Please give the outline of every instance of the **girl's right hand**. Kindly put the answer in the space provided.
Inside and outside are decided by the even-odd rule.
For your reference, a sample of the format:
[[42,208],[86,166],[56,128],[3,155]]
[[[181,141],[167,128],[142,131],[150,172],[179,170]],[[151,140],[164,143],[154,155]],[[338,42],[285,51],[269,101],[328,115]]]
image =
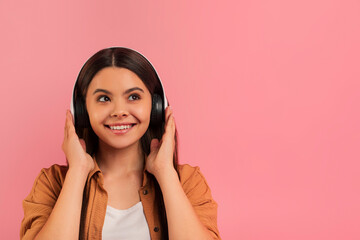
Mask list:
[[66,112],[66,117],[64,135],[64,140],[62,145],[62,149],[64,152],[70,168],[82,170],[89,172],[94,169],[94,162],[92,158],[86,151],[86,145],[84,140],[79,138],[75,130],[73,118],[71,113],[68,109]]

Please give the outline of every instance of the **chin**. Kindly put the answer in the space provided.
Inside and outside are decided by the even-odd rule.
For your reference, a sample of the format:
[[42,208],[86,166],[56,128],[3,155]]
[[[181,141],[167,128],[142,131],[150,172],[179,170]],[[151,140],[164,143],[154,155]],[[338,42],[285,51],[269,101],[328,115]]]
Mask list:
[[112,142],[103,141],[103,144],[109,147],[109,148],[118,149],[123,149],[134,146],[135,145],[138,143],[140,144],[140,140],[136,141],[132,142],[134,141],[129,142],[131,141],[120,141],[122,142],[116,141],[117,142],[111,141]]

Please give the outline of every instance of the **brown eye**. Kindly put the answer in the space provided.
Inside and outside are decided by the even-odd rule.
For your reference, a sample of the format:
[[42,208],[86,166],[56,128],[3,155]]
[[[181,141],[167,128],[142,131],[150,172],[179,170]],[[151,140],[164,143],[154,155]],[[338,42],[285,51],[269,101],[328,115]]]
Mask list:
[[[132,99],[132,101],[140,99],[140,96],[137,94],[133,94],[129,96],[129,99]],[[134,99],[134,97],[135,97],[135,98]]]
[[104,96],[100,96],[98,99],[99,102],[104,102],[110,100],[108,97],[103,95]]

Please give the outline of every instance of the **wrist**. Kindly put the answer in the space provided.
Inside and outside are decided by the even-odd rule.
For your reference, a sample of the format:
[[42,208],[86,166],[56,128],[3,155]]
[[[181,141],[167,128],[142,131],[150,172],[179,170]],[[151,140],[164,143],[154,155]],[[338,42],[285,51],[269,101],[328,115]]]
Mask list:
[[168,167],[170,168],[160,170],[155,173],[154,175],[160,186],[163,183],[169,181],[171,179],[178,179],[178,176],[176,171],[173,166],[172,168]]
[[68,173],[74,174],[78,176],[87,178],[87,177],[91,170],[88,166],[69,166]]

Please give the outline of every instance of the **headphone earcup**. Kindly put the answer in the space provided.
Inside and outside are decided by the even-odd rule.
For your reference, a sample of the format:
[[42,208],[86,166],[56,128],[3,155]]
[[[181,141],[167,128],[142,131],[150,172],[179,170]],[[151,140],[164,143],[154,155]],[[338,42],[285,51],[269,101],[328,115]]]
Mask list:
[[84,108],[85,104],[81,99],[77,99],[75,102],[74,108],[75,112],[74,120],[75,124],[75,129],[83,129],[89,127],[86,125],[89,125],[85,122],[86,116],[86,112]]
[[152,107],[150,120],[150,124],[151,126],[155,126],[160,125],[163,121],[165,117],[164,115],[163,102],[161,97],[157,94],[153,94],[152,101]]

